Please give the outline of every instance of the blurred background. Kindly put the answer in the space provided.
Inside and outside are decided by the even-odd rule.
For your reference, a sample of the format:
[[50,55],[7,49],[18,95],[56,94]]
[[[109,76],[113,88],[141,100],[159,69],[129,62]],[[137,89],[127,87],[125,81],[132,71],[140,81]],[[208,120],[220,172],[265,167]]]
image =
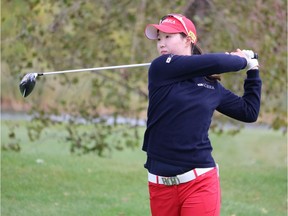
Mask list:
[[[136,120],[136,125],[145,125],[147,104],[147,68],[139,68],[69,74],[51,75],[39,78],[33,91],[26,99],[22,97],[19,90],[19,82],[26,73],[35,72],[44,72],[127,64],[150,62],[158,56],[155,42],[147,39],[144,35],[144,28],[149,23],[157,23],[160,18],[169,13],[182,13],[194,21],[198,32],[199,44],[205,53],[210,52],[229,52],[238,48],[245,49],[251,49],[258,53],[263,84],[261,111],[257,124],[286,133],[287,126],[287,2],[283,0],[256,0],[252,1],[246,0],[231,4],[226,0],[192,0],[188,1],[180,0],[169,2],[162,0],[157,1],[141,0],[134,1],[130,0],[117,1],[113,0],[64,0],[60,1],[28,0],[2,0],[1,28],[1,113],[2,119],[29,117],[34,119],[34,126],[28,127],[28,133],[39,137],[43,129],[54,123],[50,116],[57,116],[57,120],[62,121],[68,118],[72,126],[76,119],[91,121],[97,119],[102,122],[112,121],[117,125],[119,116],[125,120]],[[243,72],[222,75],[222,83],[237,94],[243,95],[243,81],[247,73]],[[245,125],[215,113],[215,120],[210,129],[222,134],[228,124],[233,133],[237,133]],[[15,138],[16,134],[13,127],[10,127],[11,138]],[[110,130],[110,125],[104,130]]]
[[[186,1],[180,0],[169,2],[162,0],[157,1],[141,0],[134,1],[130,0],[117,1],[113,0],[65,0],[59,1],[29,0],[25,1],[17,0],[2,0],[1,29],[1,103],[2,113],[13,112],[29,113],[33,110],[57,113],[81,114],[81,111],[95,115],[112,114],[118,113],[123,116],[140,117],[145,118],[145,111],[147,104],[147,68],[127,69],[113,71],[103,71],[95,73],[67,74],[43,77],[38,81],[34,90],[28,98],[22,98],[19,89],[19,82],[24,75],[29,72],[43,72],[124,64],[151,62],[157,55],[155,43],[146,39],[144,35],[144,29],[147,23],[157,23],[160,18],[168,13],[182,13],[194,21],[198,30],[199,44],[205,52],[222,52],[235,50],[236,48],[251,49],[258,53],[261,66],[261,76],[263,80],[263,88],[261,114],[258,123],[264,123],[276,129],[282,128],[286,129],[287,93],[287,21],[286,0],[251,1],[247,0],[229,4],[227,0],[196,0]],[[224,74],[222,80],[226,87],[241,95],[245,73]]]

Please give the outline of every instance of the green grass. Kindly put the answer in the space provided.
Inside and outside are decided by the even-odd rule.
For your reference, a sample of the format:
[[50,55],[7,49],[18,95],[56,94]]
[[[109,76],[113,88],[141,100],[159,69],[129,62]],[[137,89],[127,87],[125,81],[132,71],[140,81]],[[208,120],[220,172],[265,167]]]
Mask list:
[[[17,124],[16,133],[21,136],[21,152],[1,151],[1,215],[6,216],[47,216],[71,216],[75,215],[95,216],[150,216],[146,169],[142,168],[145,161],[145,155],[140,146],[135,150],[126,150],[122,152],[114,152],[110,158],[100,158],[94,155],[78,156],[69,154],[69,143],[59,141],[64,134],[63,130],[56,128],[47,130],[38,142],[30,142],[26,136],[25,124],[17,122],[2,122],[1,135],[1,140],[3,144],[7,143],[8,126]],[[214,148],[214,156],[220,166],[220,170],[222,190],[222,216],[256,216],[265,215],[282,216],[287,215],[287,154],[286,137],[279,132],[256,129],[245,129],[239,135],[233,136],[224,135],[220,136],[210,135]],[[36,163],[41,159],[44,163]]]
[[222,215],[232,216],[233,215],[239,216],[272,215],[274,216],[287,215],[287,138],[279,132],[256,129],[246,129],[238,135],[234,136],[223,136],[217,137],[213,136],[215,145],[214,155],[220,165],[220,170],[222,190]]

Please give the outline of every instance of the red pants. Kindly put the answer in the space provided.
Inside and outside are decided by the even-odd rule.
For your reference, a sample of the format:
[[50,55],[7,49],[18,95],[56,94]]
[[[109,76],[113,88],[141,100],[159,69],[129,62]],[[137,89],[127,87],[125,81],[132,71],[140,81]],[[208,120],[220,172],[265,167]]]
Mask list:
[[216,168],[204,174],[189,182],[177,185],[171,186],[162,185],[149,182],[150,205],[152,216],[220,216],[220,202],[221,196],[219,179]]

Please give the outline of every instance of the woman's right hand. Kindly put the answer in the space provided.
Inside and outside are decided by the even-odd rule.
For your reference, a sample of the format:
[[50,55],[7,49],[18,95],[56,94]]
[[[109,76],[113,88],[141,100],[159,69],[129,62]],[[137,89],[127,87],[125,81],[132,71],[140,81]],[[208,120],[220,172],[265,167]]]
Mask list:
[[242,57],[246,59],[248,62],[248,58],[244,52],[242,52],[242,50],[238,48],[235,52],[228,53],[232,55],[238,55],[236,56]]
[[[247,63],[246,70],[257,69],[258,69],[259,65],[258,60],[254,58],[252,58],[249,56],[244,52],[238,48],[235,52],[233,52],[229,53],[229,54],[238,56],[246,59]],[[228,54],[227,51],[226,54]]]

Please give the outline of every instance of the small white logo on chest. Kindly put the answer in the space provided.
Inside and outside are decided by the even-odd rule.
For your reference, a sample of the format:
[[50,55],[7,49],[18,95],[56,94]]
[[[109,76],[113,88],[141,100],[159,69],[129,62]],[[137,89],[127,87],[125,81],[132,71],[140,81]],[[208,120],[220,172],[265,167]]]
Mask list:
[[214,86],[209,85],[205,83],[198,83],[197,86],[201,86],[209,89],[213,89],[214,90],[215,89]]

